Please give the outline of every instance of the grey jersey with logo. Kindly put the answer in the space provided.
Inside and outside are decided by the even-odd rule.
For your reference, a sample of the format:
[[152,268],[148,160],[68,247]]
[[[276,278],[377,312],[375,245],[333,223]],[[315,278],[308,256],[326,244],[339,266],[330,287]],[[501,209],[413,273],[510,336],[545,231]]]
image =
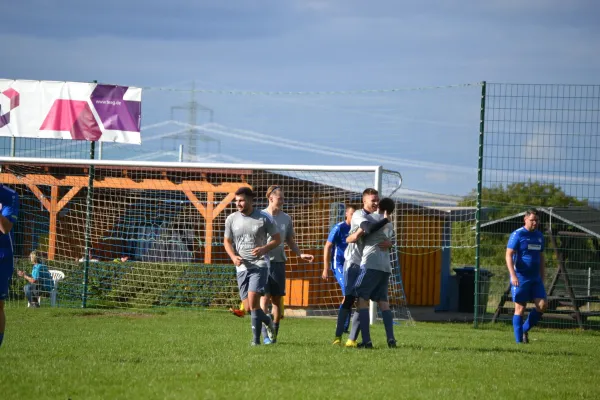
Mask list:
[[253,256],[251,252],[254,248],[264,246],[269,242],[268,238],[278,233],[277,228],[268,214],[254,208],[251,214],[247,216],[238,211],[228,216],[225,223],[225,238],[232,239],[235,252],[243,259],[243,264],[248,268],[257,267],[267,267],[267,262],[266,256],[260,257]]
[[[368,235],[363,236],[364,244],[362,255],[361,266],[364,266],[368,269],[372,269],[387,272],[391,272],[390,253],[388,249],[380,249],[379,244],[387,240],[392,240],[394,236],[393,224],[389,223],[380,229]],[[383,219],[383,214],[374,213],[367,216],[369,222],[377,222]]]
[[[363,250],[364,243],[362,237],[355,243],[349,243],[344,253],[344,257],[346,261],[344,268],[346,269],[352,264],[361,265],[362,254]],[[365,221],[370,221],[367,218],[370,214],[363,209],[357,210],[353,213],[351,221],[351,227],[349,233],[351,235],[359,229],[361,223]]]
[[[276,225],[281,237],[281,242],[279,246],[269,252],[269,257],[271,261],[281,262],[285,262],[287,260],[285,254],[284,246],[286,241],[294,237],[295,234],[291,217],[283,211],[279,211],[276,215],[271,215],[266,208],[263,212],[270,215]],[[271,235],[269,235],[267,241],[273,240],[272,239]]]

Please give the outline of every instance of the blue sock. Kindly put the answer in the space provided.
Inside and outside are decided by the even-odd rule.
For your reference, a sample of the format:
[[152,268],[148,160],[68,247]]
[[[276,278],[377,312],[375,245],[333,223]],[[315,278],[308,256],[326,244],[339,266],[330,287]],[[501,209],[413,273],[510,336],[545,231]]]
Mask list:
[[350,325],[351,318],[353,313],[349,312],[345,322],[344,323],[344,332],[348,332]]
[[338,315],[335,336],[338,337],[342,336],[344,330],[344,326],[345,322],[350,314],[350,310],[341,306],[338,312]]
[[253,336],[253,343],[258,344],[260,344],[261,324],[261,322],[258,315],[258,311],[256,310],[252,310],[251,313],[251,324]]
[[371,342],[370,333],[369,309],[368,308],[364,308],[359,310],[359,317],[360,329],[363,343],[366,344]]
[[523,325],[523,332],[527,332],[537,324],[543,314],[539,312],[535,307],[529,314],[527,319]]
[[4,333],[0,333],[0,346],[1,346],[3,341],[4,335]]
[[266,327],[265,325],[261,323],[260,325],[262,326],[261,331],[261,332],[263,339],[268,338],[268,333],[267,335]]
[[265,325],[269,325],[272,322],[271,317],[266,314],[262,309],[258,309],[257,311],[256,309],[256,314],[259,319],[259,321],[265,324]]
[[349,337],[350,340],[356,341],[358,337],[358,333],[360,328],[360,323],[359,314],[358,310],[356,311],[355,311],[352,317],[352,325]]
[[394,341],[395,339],[393,329],[393,316],[391,310],[385,310],[387,311],[382,311],[382,316],[388,342],[393,339]]
[[513,324],[515,339],[517,343],[522,343],[523,329],[522,317],[518,315],[514,315],[513,318]]

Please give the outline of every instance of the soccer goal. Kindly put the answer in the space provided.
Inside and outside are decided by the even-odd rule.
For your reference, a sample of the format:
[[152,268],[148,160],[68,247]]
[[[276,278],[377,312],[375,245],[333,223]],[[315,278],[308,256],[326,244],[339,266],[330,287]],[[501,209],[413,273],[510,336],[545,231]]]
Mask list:
[[[0,158],[1,169],[0,182],[15,188],[21,197],[21,207],[15,232],[17,269],[32,269],[28,263],[30,252],[35,251],[45,259],[49,269],[62,271],[66,277],[58,284],[58,303],[63,306],[122,308],[178,307],[227,308],[239,305],[234,268],[223,247],[224,224],[227,216],[235,211],[234,194],[239,187],[251,187],[256,194],[255,207],[262,209],[267,206],[266,191],[270,185],[282,186],[285,197],[283,210],[292,217],[298,245],[303,252],[315,255],[314,263],[305,263],[287,249],[287,284],[285,300],[286,316],[326,316],[335,314],[343,296],[334,278],[322,280],[324,246],[331,227],[344,219],[345,207],[350,204],[360,207],[362,191],[369,186],[377,188],[383,197],[394,193],[401,185],[401,175],[378,166],[315,166],[215,164],[21,158]],[[397,320],[411,321],[404,293],[397,247],[391,252],[394,272],[390,285],[390,300]],[[23,305],[22,281],[12,280],[11,303]]]

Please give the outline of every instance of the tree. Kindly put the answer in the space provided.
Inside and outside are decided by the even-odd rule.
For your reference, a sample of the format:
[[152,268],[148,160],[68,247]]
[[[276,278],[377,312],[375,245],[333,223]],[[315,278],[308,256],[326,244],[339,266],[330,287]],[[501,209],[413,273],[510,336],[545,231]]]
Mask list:
[[[588,200],[580,200],[572,196],[567,195],[560,187],[550,183],[544,183],[528,180],[530,181],[512,183],[505,186],[500,185],[482,189],[482,222],[492,221],[519,213],[531,207],[550,207],[583,206],[588,204]],[[504,265],[504,258],[508,232],[499,232],[495,233],[481,233],[480,262],[482,266],[491,266]],[[469,237],[469,248],[452,249],[452,263],[456,265],[475,265],[475,221],[469,222],[457,222],[453,224],[452,237]],[[470,194],[464,197],[458,206],[474,206],[477,192],[473,190]]]

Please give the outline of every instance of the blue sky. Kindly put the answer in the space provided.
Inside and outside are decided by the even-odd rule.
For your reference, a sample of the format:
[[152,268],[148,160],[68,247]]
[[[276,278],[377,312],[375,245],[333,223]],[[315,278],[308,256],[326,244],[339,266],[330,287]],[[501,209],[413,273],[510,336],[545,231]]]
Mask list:
[[[269,0],[203,1],[107,0],[102,2],[43,0],[3,1],[0,39],[4,44],[0,77],[18,79],[89,81],[155,88],[189,89],[193,79],[198,89],[250,91],[345,91],[442,86],[483,81],[526,83],[600,83],[599,23],[600,3],[592,0],[535,0],[441,1]],[[480,86],[465,87],[415,91],[306,95],[238,95],[197,93],[195,100],[214,111],[214,124],[208,125],[208,112],[199,112],[196,122],[211,141],[199,145],[198,160],[357,165],[378,164],[401,172],[407,188],[447,194],[466,194],[476,185],[477,146]],[[190,100],[190,92],[149,89],[143,93],[143,147],[106,146],[105,156],[175,161],[177,140],[163,137],[188,127],[171,123],[171,108]],[[188,123],[188,114],[177,110],[173,119]]]

